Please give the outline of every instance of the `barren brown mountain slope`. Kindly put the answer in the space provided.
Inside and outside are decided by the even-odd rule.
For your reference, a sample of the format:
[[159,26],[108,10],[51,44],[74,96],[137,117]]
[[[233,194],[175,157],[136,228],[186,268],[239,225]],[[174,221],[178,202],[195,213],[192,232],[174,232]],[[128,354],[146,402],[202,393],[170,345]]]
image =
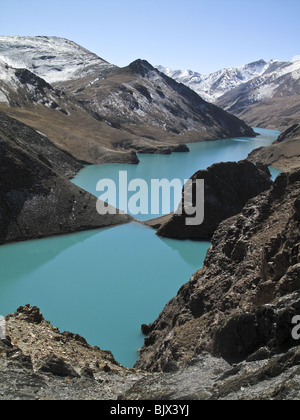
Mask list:
[[164,75],[143,60],[139,60],[122,69],[110,64],[76,44],[64,39],[52,37],[0,37],[0,110],[43,133],[61,148],[67,151],[80,160],[89,163],[117,162],[134,163],[138,162],[135,152],[146,153],[171,153],[175,151],[189,151],[181,144],[193,141],[214,140],[239,136],[255,136],[253,130],[241,120],[214,106],[205,102],[194,92]]
[[134,153],[121,150],[115,150],[111,145],[110,139],[114,138],[118,142],[132,137],[129,133],[125,133],[95,119],[83,106],[67,97],[62,91],[55,89],[43,79],[28,70],[11,68],[0,61],[0,86],[6,94],[7,102],[0,102],[0,110],[10,116],[37,130],[48,137],[58,147],[68,152],[75,158],[83,162],[94,164],[106,162],[118,162],[139,163]]
[[272,145],[254,150],[247,158],[253,162],[260,163],[273,166],[283,171],[288,171],[300,167],[300,124],[296,124],[292,126],[279,136],[279,137]]
[[[105,74],[105,76],[94,79],[95,74],[84,80],[76,80],[56,83],[56,86],[65,91],[70,97],[74,98],[97,116],[109,122],[113,127],[117,127],[140,137],[140,142],[145,142],[154,145],[158,142],[165,144],[176,144],[197,141],[212,140],[241,135],[241,136],[254,135],[253,131],[242,122],[235,117],[208,103],[201,99],[195,92],[161,73],[145,60],[138,60],[123,68],[115,67]],[[138,144],[124,141],[119,147],[141,149]]]

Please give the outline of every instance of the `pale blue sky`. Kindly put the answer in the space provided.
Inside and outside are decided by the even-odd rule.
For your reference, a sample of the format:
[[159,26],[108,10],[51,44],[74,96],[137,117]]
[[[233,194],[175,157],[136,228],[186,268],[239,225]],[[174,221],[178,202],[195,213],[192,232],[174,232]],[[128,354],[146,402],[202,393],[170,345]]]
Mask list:
[[300,10],[300,0],[77,0],[0,0],[0,35],[53,35],[68,38],[80,44],[113,64],[124,66],[138,58],[146,59],[154,65],[160,64],[176,69],[191,69],[205,74],[226,67],[238,66],[261,58],[268,59],[291,60],[293,56],[300,54],[300,32],[299,28]]

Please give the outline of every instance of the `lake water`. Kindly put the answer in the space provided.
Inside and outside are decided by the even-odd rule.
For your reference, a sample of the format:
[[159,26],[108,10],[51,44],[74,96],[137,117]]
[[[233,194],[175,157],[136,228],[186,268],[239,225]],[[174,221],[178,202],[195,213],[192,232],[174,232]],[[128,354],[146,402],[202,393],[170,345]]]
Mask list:
[[[150,187],[152,179],[167,179],[170,181],[174,179],[180,179],[183,186],[185,180],[190,178],[194,173],[201,169],[205,169],[217,162],[238,161],[246,158],[250,152],[259,147],[271,145],[280,133],[279,131],[262,129],[255,128],[255,131],[261,135],[255,138],[238,138],[209,142],[194,143],[187,145],[190,149],[190,153],[175,153],[171,155],[139,155],[140,165],[119,165],[113,164],[88,166],[81,170],[72,182],[98,197],[102,194],[96,190],[97,181],[106,178],[113,180],[118,188],[119,184],[119,171],[127,171],[128,184],[132,179],[142,179],[146,181],[149,186],[148,201],[150,211],[151,205],[151,194]],[[160,205],[160,212],[152,214],[132,214],[138,220],[148,220],[162,215],[162,209]],[[179,191],[176,196],[172,195],[171,204],[175,203],[175,206],[171,206],[170,211],[174,211],[177,207],[181,198],[181,191]],[[117,188],[117,198],[121,197],[121,200],[116,202],[117,208],[127,211],[121,203],[124,198],[124,191]],[[281,172],[271,167],[272,175],[275,177]],[[155,197],[155,199],[161,203],[161,197]],[[130,198],[130,193],[128,193],[128,198]]]
[[[210,243],[204,242],[181,241],[157,238],[154,231],[138,223],[131,223],[123,226],[4,246],[0,247],[0,314],[5,315],[16,311],[17,307],[28,303],[39,307],[46,319],[62,331],[67,330],[84,336],[91,345],[97,345],[104,350],[111,350],[117,361],[131,368],[139,357],[137,351],[143,344],[144,338],[140,331],[141,324],[153,322],[170,299],[175,296],[182,285],[187,282],[193,273],[201,267]],[[106,165],[84,168],[73,181],[84,188],[96,194],[95,187],[98,180],[102,177],[116,179],[120,170],[127,170],[129,179],[140,178],[148,180],[152,178],[187,179],[195,172],[216,162],[230,160],[239,160],[247,157],[248,153],[255,148],[270,144],[278,136],[278,132],[267,130],[258,130],[263,134],[255,139],[235,139],[189,145],[191,153],[166,156],[152,155],[139,156],[141,162],[139,166],[125,165]],[[274,170],[273,176],[277,175],[279,171]]]

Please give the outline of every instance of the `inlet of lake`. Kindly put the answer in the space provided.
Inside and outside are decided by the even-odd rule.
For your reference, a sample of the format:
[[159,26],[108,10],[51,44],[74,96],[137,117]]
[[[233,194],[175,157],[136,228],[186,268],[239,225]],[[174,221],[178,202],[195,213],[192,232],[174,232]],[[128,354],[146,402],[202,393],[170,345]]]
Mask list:
[[[125,225],[64,236],[20,243],[0,247],[0,314],[5,315],[16,311],[18,306],[28,304],[39,307],[45,318],[61,331],[69,331],[82,335],[90,344],[112,352],[116,360],[127,367],[133,367],[138,357],[138,349],[142,347],[144,338],[141,332],[141,325],[153,322],[158,316],[168,301],[176,295],[180,287],[190,279],[194,272],[201,268],[207,251],[210,246],[210,242],[181,241],[158,238],[155,231],[136,222]],[[140,165],[127,165],[111,164],[85,167],[72,182],[97,196],[96,185],[99,180],[105,178],[112,179],[117,182],[120,171],[127,171],[128,180],[140,178],[148,182],[152,179],[187,179],[199,170],[221,161],[238,161],[246,158],[251,151],[259,147],[271,144],[278,136],[280,132],[272,130],[254,129],[261,134],[255,138],[242,138],[189,144],[190,153],[175,153],[171,155],[139,155]],[[273,177],[277,176],[280,171],[271,168]],[[136,218],[143,220],[153,217],[144,215]]]

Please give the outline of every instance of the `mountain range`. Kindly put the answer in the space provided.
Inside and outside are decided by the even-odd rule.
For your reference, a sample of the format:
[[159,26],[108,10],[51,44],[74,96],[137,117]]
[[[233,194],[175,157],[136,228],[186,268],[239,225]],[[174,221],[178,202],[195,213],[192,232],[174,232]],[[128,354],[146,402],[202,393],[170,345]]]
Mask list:
[[[221,163],[195,174],[192,179],[206,177],[206,200],[210,206],[205,211],[215,224],[205,237],[213,237],[204,264],[178,292],[153,323],[141,327],[146,337],[135,369],[125,369],[115,361],[111,353],[89,345],[78,333],[60,332],[46,321],[37,307],[24,306],[5,318],[4,338],[0,337],[0,399],[89,399],[144,400],[299,399],[299,341],[293,335],[294,320],[300,313],[300,276],[299,229],[300,213],[299,124],[294,124],[270,147],[258,150],[249,156],[253,162]],[[221,139],[227,137],[255,136],[254,129],[230,112],[243,115],[254,125],[279,128],[299,118],[299,63],[259,62],[243,67],[243,72],[221,72],[207,88],[207,96],[214,88],[214,101],[231,112],[204,100],[193,89],[163,73],[144,60],[139,59],[121,69],[67,39],[51,37],[0,37],[0,244],[52,236],[131,222],[132,218],[123,213],[100,215],[96,212],[96,198],[69,181],[84,165],[108,162],[138,163],[137,153],[166,153],[188,151],[186,142]],[[292,166],[294,171],[280,174],[273,184],[265,166],[279,161],[285,167]],[[50,249],[50,258],[61,250]],[[99,253],[106,244],[104,239],[99,245]],[[174,228],[181,228],[179,220]]]
[[212,104],[205,101],[191,89],[160,72],[145,60],[138,59],[123,69],[113,65],[71,41],[55,37],[2,37],[0,39],[0,110],[35,129],[52,140],[56,146],[70,153],[77,159],[85,163],[94,164],[108,162],[139,163],[135,153],[170,153],[174,151],[188,151],[186,142],[221,139],[236,136],[255,136],[254,131],[240,119]]
[[212,74],[204,75],[191,71],[172,70],[158,65],[158,69],[179,82],[188,86],[206,100],[213,103],[243,119],[250,125],[268,128],[283,130],[298,122],[300,117],[300,61],[290,62],[283,62],[276,60],[261,60],[236,68],[223,69]]

